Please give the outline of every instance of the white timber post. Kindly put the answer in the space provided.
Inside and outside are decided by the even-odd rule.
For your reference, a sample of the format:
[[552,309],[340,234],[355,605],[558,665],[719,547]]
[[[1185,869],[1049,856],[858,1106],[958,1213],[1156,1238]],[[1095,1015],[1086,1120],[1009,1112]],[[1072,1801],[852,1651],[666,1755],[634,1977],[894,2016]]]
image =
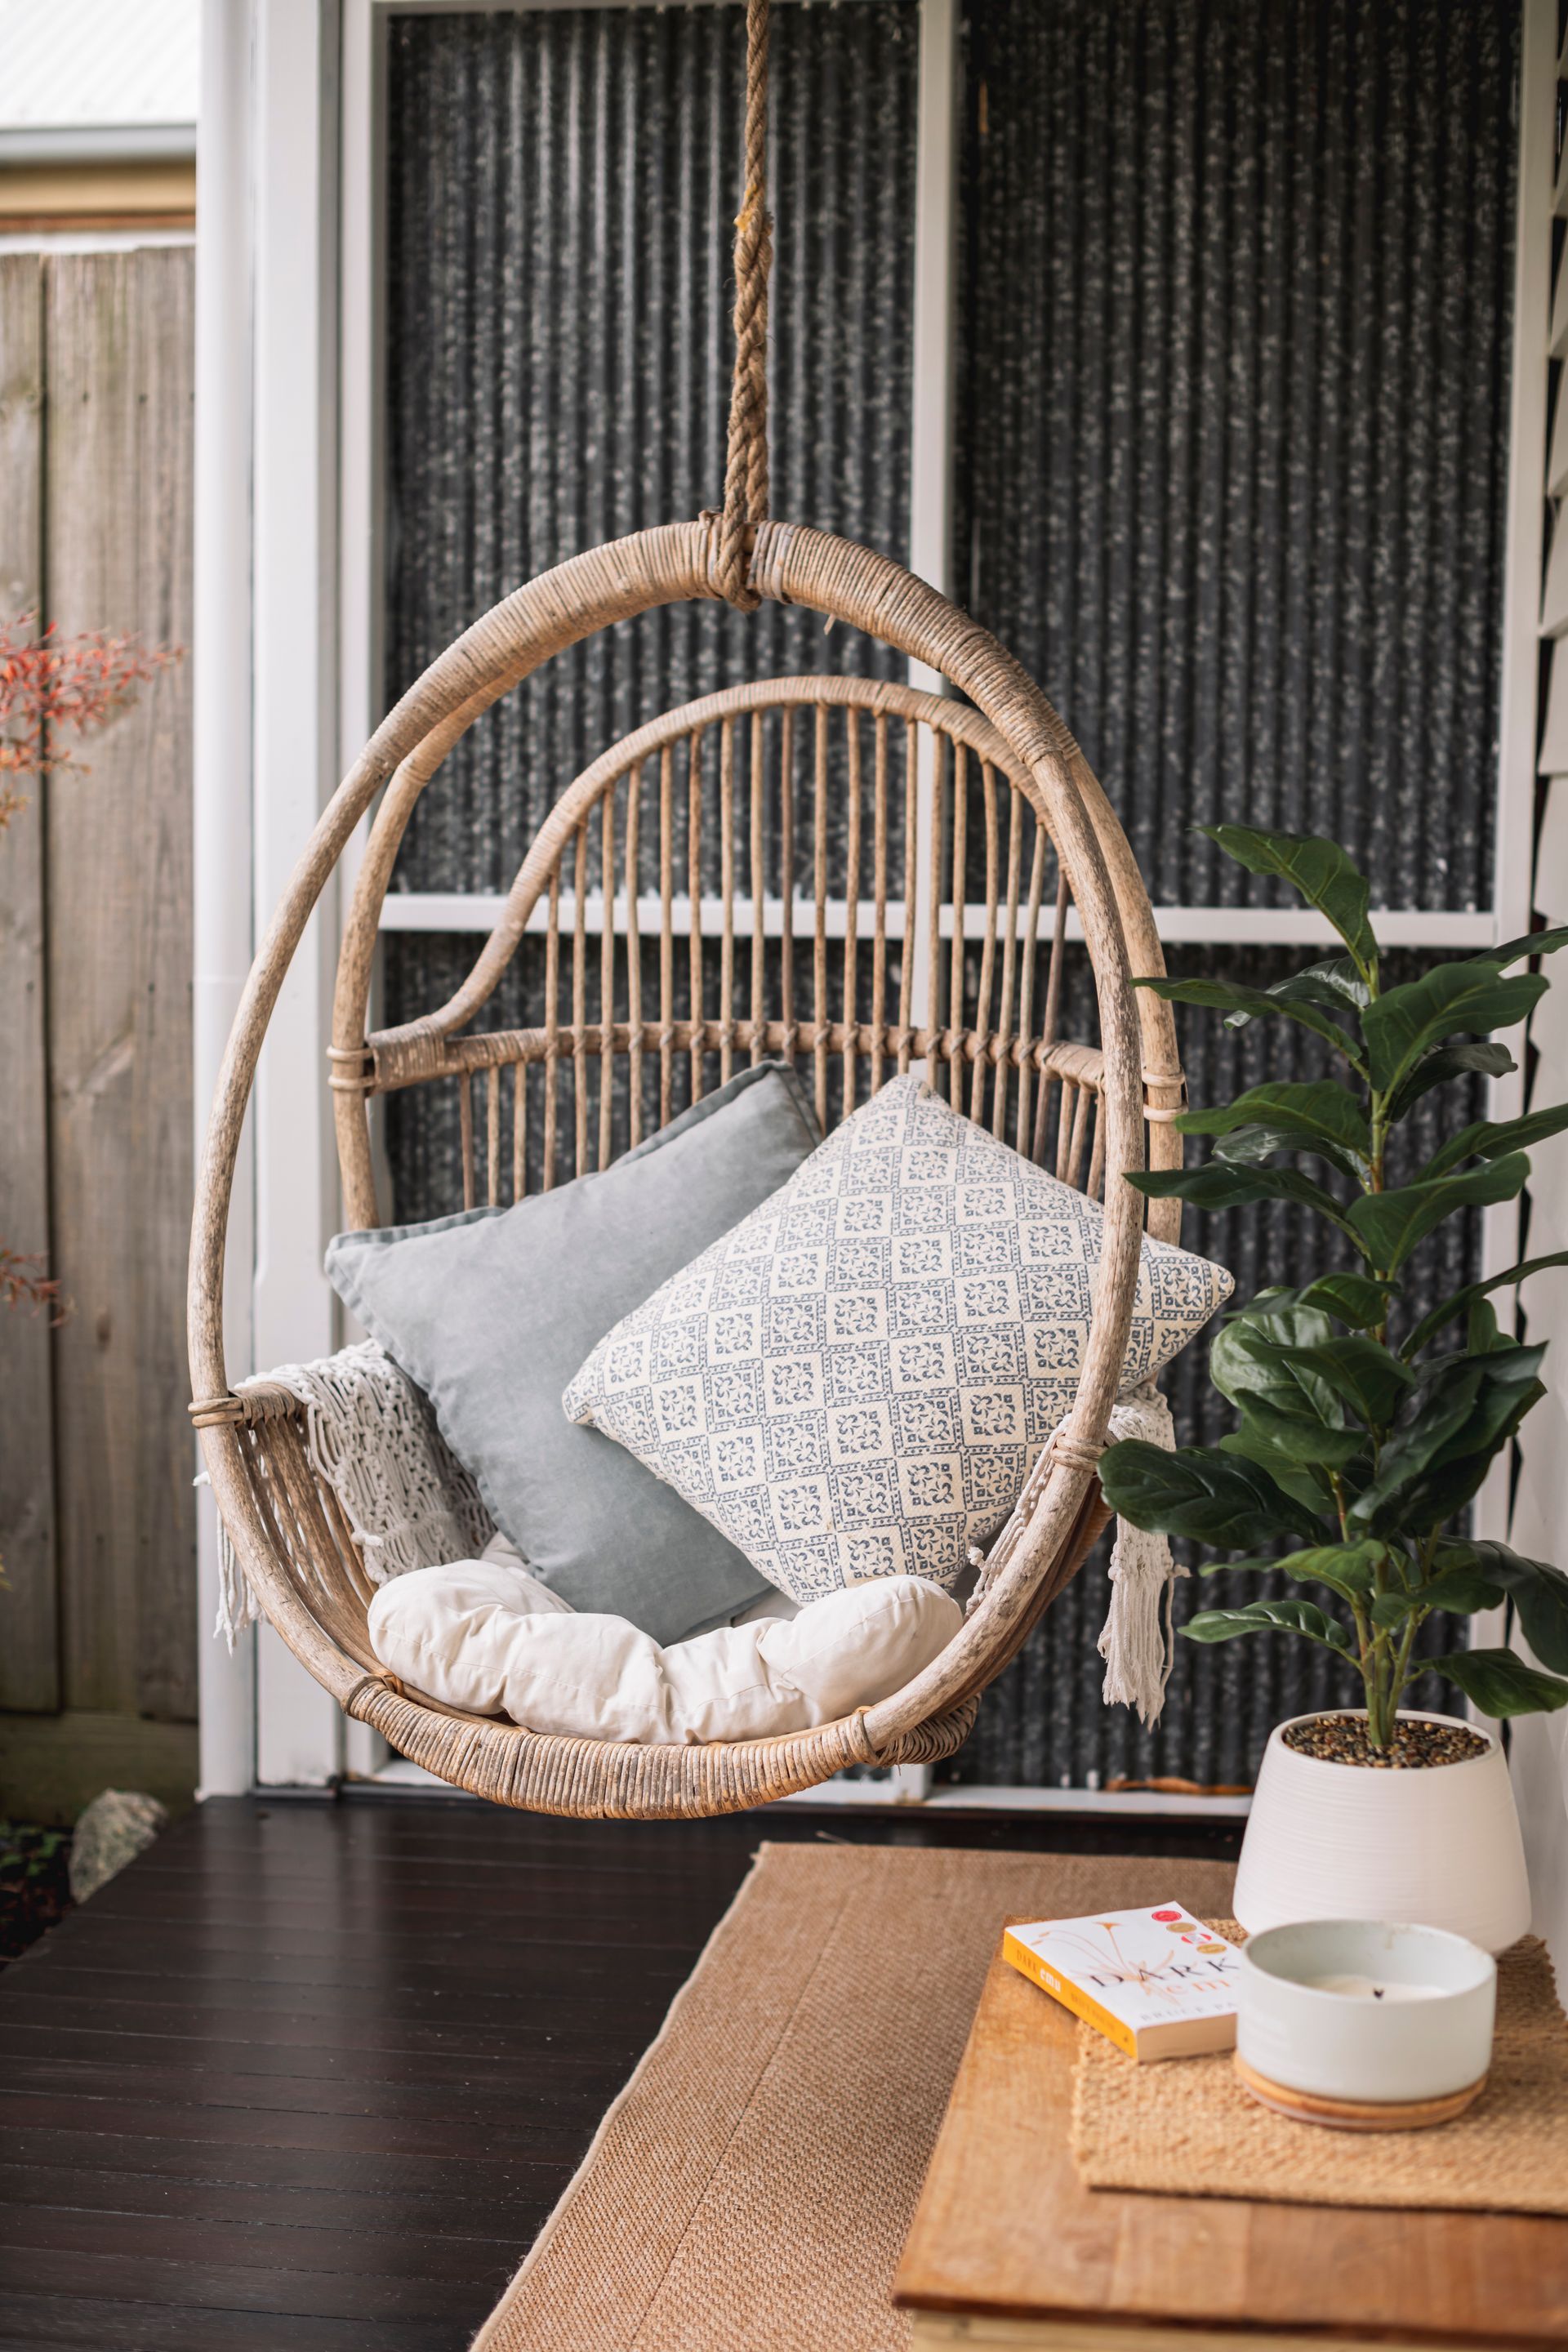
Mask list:
[[[251,500],[251,250],[252,15],[238,0],[204,0],[197,163],[199,211],[196,245],[194,726],[194,1086],[198,1154],[219,1067],[252,952]],[[255,1640],[247,1633],[231,1655],[214,1632],[218,1602],[217,1515],[205,1484],[198,1501],[199,1795],[242,1794],[255,1778]],[[231,1381],[253,1368],[254,1138],[248,1124],[241,1146],[230,1208],[225,1287],[225,1345]]]
[[[253,454],[255,509],[254,612],[254,876],[256,928],[265,926],[335,780],[337,761],[338,269],[339,11],[335,0],[268,0],[256,16]],[[337,897],[328,892],[305,934],[274,1010],[259,1066],[254,1106],[257,1206],[253,1351],[258,1368],[326,1356],[338,1345],[338,1314],[322,1270],[322,1249],[337,1222],[337,1180],[325,1076]],[[262,1785],[327,1786],[343,1770],[343,1722],[337,1706],[266,1627],[258,1649],[258,1780]]]

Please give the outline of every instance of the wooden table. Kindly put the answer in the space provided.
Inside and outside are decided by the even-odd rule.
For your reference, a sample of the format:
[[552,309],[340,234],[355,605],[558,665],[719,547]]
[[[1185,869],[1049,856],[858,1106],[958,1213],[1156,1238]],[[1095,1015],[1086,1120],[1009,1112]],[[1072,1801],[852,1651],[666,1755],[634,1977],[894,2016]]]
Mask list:
[[1068,2142],[1076,2027],[1070,2015],[996,1958],[993,1964],[895,2284],[895,2301],[913,2311],[916,2347],[1049,2347],[1057,2352],[1189,2352],[1209,2342],[1228,2351],[1460,2346],[1497,2352],[1568,2345],[1568,2221],[1555,2218],[1323,2207],[1086,2189],[1074,2168]]

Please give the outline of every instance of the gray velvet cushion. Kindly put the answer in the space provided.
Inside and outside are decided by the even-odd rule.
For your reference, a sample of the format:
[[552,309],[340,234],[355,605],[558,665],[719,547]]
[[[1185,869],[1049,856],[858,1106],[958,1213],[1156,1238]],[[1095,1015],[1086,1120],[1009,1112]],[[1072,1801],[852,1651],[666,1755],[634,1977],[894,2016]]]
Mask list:
[[471,1473],[495,1521],[531,1567],[575,1610],[622,1615],[664,1645],[727,1621],[767,1590],[763,1577],[727,1538],[613,1440],[564,1418],[561,1394],[593,1347],[616,1322],[776,1192],[819,1141],[805,1087],[780,1064],[748,1068],[608,1169],[500,1210],[478,1210],[426,1223],[338,1235],[328,1246],[325,1267],[335,1290],[373,1336],[430,1399],[445,1441]]

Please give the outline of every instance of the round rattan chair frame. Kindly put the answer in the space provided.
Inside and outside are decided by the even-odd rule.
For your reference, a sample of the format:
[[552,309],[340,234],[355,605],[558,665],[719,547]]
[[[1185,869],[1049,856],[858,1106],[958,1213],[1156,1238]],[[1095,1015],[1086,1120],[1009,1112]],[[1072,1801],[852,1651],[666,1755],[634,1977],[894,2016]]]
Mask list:
[[[646,1748],[558,1737],[461,1714],[395,1685],[369,1653],[363,1624],[370,1587],[342,1515],[309,1469],[293,1398],[265,1383],[231,1389],[222,1329],[226,1237],[240,1133],[269,1018],[313,908],[375,794],[386,788],[344,934],[334,1019],[333,1078],[348,1214],[375,1211],[365,1127],[365,997],[381,900],[412,804],[458,740],[490,705],[556,653],[637,613],[718,594],[715,518],[644,531],[571,560],[505,598],[437,659],[384,721],[320,818],[249,973],[226,1053],[198,1175],[187,1305],[195,1419],[225,1528],[264,1612],[301,1663],[343,1706],[411,1759],[478,1795],[532,1810],[588,1816],[681,1817],[742,1809],[810,1787],[847,1766],[935,1761],[966,1737],[982,1688],[1007,1664],[1089,1549],[1106,1517],[1095,1469],[1117,1391],[1137,1282],[1144,1203],[1121,1175],[1146,1162],[1179,1164],[1183,1082],[1169,1006],[1130,982],[1163,968],[1148,897],[1118,821],[1072,739],[1039,690],[992,635],[900,566],[859,546],[801,526],[765,521],[755,529],[748,582],[756,598],[812,608],[930,666],[971,700],[1005,751],[1005,767],[1050,835],[1078,908],[1099,998],[1105,1228],[1094,1320],[1073,1413],[1034,1472],[987,1564],[984,1594],[942,1656],[896,1695],[839,1721],[781,1738]],[[483,1000],[605,777],[592,767],[564,793],[536,835],[497,933],[458,995],[426,1021],[374,1040],[384,1084],[400,1053],[405,1080],[437,1072],[455,1030]],[[1148,1230],[1173,1240],[1178,1204],[1154,1202]]]

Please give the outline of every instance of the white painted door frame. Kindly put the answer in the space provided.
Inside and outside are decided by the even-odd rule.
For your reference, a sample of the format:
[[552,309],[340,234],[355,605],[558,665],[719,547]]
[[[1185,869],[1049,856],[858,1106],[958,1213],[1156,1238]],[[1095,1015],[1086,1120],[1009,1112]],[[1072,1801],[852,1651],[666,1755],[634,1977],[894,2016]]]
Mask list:
[[[199,145],[196,747],[196,1093],[203,1120],[245,963],[318,811],[380,715],[380,245],[384,34],[392,13],[471,5],[474,0],[204,0],[204,97]],[[319,908],[271,1024],[231,1228],[228,1312],[232,1373],[324,1353],[342,1341],[342,1321],[321,1271],[321,1247],[336,1223],[337,1182],[322,1074],[338,923],[353,856]],[[1542,539],[1537,452],[1545,424],[1542,239],[1525,212],[1522,167],[1503,682],[1497,808],[1497,903],[1491,910],[1402,914],[1382,919],[1390,944],[1479,948],[1527,926],[1535,733],[1535,625]],[[958,0],[921,0],[910,562],[936,585],[947,585],[952,420]],[[204,1790],[266,1783],[320,1784],[381,1760],[370,1737],[343,1719],[268,1631],[227,1661],[210,1643],[216,1556],[209,1502],[201,1534]],[[1184,906],[1156,910],[1165,939],[1241,944],[1326,937],[1310,917]],[[1555,92],[1554,49],[1540,30],[1554,0],[1527,0],[1521,164],[1531,157]],[[389,901],[389,927],[445,929],[493,919],[489,902],[414,895]],[[1517,1220],[1507,1211],[1488,1213],[1483,1245],[1489,1271],[1510,1261]],[[1503,1532],[1506,1491],[1495,1483],[1480,1504],[1489,1532]],[[1516,1081],[1494,1085],[1496,1112],[1510,1109]]]

